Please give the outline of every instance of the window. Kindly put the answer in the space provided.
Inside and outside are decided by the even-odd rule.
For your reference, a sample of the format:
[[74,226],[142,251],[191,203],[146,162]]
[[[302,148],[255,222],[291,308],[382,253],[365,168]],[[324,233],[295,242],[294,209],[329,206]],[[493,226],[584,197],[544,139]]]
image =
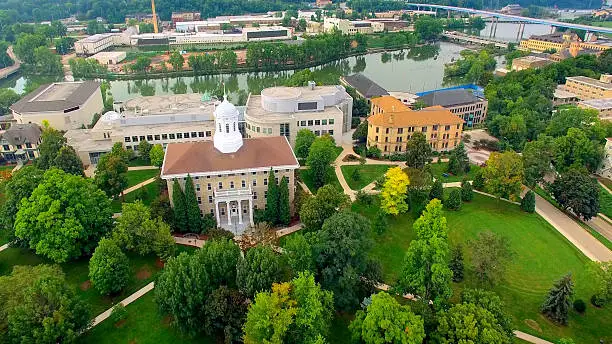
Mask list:
[[329,119],[329,124],[332,125],[334,124],[334,119]]
[[438,129],[438,125],[434,125],[432,129],[433,131],[437,131]]
[[376,133],[379,133],[379,129],[381,128],[377,127],[376,128]]
[[127,142],[131,142],[131,138],[129,137],[124,137],[124,142],[129,143]]
[[162,139],[160,137],[160,135],[156,135],[155,134],[154,139],[158,141],[158,140]]
[[332,135],[333,137],[334,131],[335,130],[331,129],[328,131],[329,135]]
[[145,140],[145,136],[140,136],[139,139],[140,141],[144,141]]
[[298,103],[298,111],[305,110],[316,110],[317,108],[317,102],[305,102],[303,103]]
[[266,178],[264,178],[263,182],[264,186],[267,186],[268,184],[268,179]]
[[241,181],[241,186],[242,188],[246,188],[246,181],[244,180]]
[[147,141],[153,141],[153,136],[151,135],[147,135]]
[[314,133],[316,136],[320,136],[320,131],[319,130],[315,130]]
[[207,190],[210,190],[208,191],[212,190],[212,186],[211,183],[208,183],[207,186]]
[[259,133],[260,131],[260,127],[256,127],[256,132]]
[[401,142],[400,143],[402,142],[402,137],[397,137],[397,142]]
[[321,124],[323,125],[327,125],[327,119],[323,119],[322,121],[321,119]]
[[403,134],[403,128],[398,128],[397,130],[397,134]]
[[258,199],[257,192],[253,192],[253,199],[256,200]]
[[230,188],[233,189],[234,189],[234,182],[232,181],[230,181]]
[[424,126],[424,128],[423,126],[421,131],[423,132],[427,132],[427,127]]
[[201,197],[197,197],[197,200],[198,204],[202,204]]
[[315,125],[319,126],[317,125],[321,125],[321,121],[320,120],[316,120],[314,121]]
[[254,178],[254,180],[252,180],[252,184],[254,188],[255,187],[257,186],[257,182]]
[[389,134],[390,132],[390,128],[386,128],[386,134]]
[[264,191],[264,198],[268,199],[267,198],[267,191],[268,190]]
[[300,122],[300,126],[306,126],[306,124],[307,122],[303,120],[303,121]]
[[16,145],[17,150],[18,149],[22,149],[22,145]]
[[183,137],[182,133],[177,133],[176,135],[177,139],[182,139]]
[[162,134],[161,136],[162,140],[167,140],[168,138],[168,134]]
[[280,136],[284,136],[288,138],[290,137],[290,128],[289,123],[281,123],[280,126]]
[[32,148],[32,144],[30,143],[26,143],[26,148]]
[[388,137],[385,137],[385,142],[388,142]]
[[205,133],[203,132],[198,132],[198,137],[205,137]]
[[445,127],[445,131],[451,130],[450,129],[450,125],[446,125]]
[[169,134],[169,138],[172,140],[176,139],[175,138],[175,134]]
[[375,136],[375,141],[378,141],[379,139],[379,137],[377,136]]
[[132,141],[134,142],[138,142],[138,136],[132,136]]
[[223,183],[222,182],[218,182],[218,188],[219,190],[223,189]]
[[189,132],[186,132],[183,134],[184,138],[190,138]]
[[212,135],[211,131],[206,131],[206,137],[211,137]]
[[196,132],[192,132],[191,134],[191,138],[195,138],[198,137],[198,133]]
[[314,122],[313,120],[308,120],[308,126],[313,126]]
[[197,191],[199,192],[200,190],[200,184],[195,184],[196,190]]
[[209,195],[208,197],[208,201],[209,203],[213,203],[213,199],[212,195]]

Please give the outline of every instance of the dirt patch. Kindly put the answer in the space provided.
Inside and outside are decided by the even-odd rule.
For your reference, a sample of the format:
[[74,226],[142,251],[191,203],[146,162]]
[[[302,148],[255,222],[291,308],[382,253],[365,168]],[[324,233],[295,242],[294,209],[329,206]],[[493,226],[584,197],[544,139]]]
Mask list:
[[155,263],[156,267],[160,269],[163,268],[165,263],[159,258],[157,258]]
[[360,157],[357,156],[352,154],[350,154],[346,156],[341,160],[344,162],[355,162],[360,160]]
[[166,315],[162,320],[161,322],[164,327],[169,327],[171,325],[172,321],[172,317],[170,315]]
[[139,280],[145,280],[151,277],[152,274],[148,266],[145,266],[141,268],[136,275],[136,278]]
[[133,339],[129,341],[128,344],[136,344],[137,343],[136,339]]
[[526,319],[524,322],[526,325],[532,329],[537,331],[541,333],[542,331],[542,330],[539,324],[534,320],[530,319]]
[[114,324],[115,328],[120,328],[124,326],[126,322],[126,319],[124,319],[119,321]]
[[83,291],[86,291],[90,289],[92,285],[92,282],[89,280],[88,280],[84,282],[80,285],[80,289]]

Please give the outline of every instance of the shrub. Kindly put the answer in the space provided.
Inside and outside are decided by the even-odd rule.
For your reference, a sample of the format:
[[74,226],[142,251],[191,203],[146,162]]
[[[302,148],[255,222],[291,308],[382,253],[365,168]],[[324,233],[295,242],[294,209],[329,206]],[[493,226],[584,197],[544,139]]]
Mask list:
[[356,194],[356,201],[362,204],[366,205],[370,205],[372,204],[374,200],[374,196],[363,191],[364,190],[359,190]]
[[394,152],[393,154],[389,155],[389,160],[394,161],[402,161],[406,160],[406,155],[401,153]]
[[461,195],[462,201],[467,202],[468,202],[472,201],[474,196],[472,184],[468,181],[464,179],[461,184]]
[[443,193],[444,195],[443,185],[441,181],[440,180],[436,180],[433,184],[431,189],[430,191],[429,198],[432,199],[438,199],[442,201],[443,201]]
[[482,191],[485,187],[485,180],[482,174],[482,172],[478,172],[475,177],[473,181],[472,185],[474,189]]
[[378,211],[377,216],[373,224],[373,227],[376,233],[381,234],[385,232],[387,227],[388,223],[386,215],[384,211]]
[[453,282],[457,282],[457,283],[462,281],[464,277],[464,265],[463,248],[460,244],[452,248],[451,253],[451,259],[449,263],[449,267],[453,273],[453,279],[452,277]]
[[371,147],[367,149],[367,153],[366,154],[368,158],[379,159],[383,158],[382,157],[382,153],[381,151],[378,147],[374,146],[371,146]]
[[530,190],[525,195],[522,199],[521,201],[521,205],[520,206],[523,211],[530,213],[534,213],[535,211],[535,196],[534,192]]
[[462,200],[461,199],[461,190],[457,189],[455,189],[450,192],[448,199],[445,202],[445,206],[450,210],[458,210],[461,208],[461,204]]
[[127,318],[128,314],[126,307],[122,305],[124,304],[118,303],[112,308],[112,312],[111,313],[110,318],[113,323],[117,323]]
[[590,300],[592,305],[596,306],[597,307],[603,307],[605,304],[605,299],[596,294],[594,294],[591,298]]
[[577,312],[582,314],[583,313],[586,311],[586,304],[582,299],[578,299],[574,301],[573,306],[574,308]]

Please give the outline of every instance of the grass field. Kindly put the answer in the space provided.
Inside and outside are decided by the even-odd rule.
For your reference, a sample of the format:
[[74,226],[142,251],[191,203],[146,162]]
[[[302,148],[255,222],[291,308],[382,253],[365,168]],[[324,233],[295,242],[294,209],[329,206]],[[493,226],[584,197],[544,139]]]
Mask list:
[[[448,162],[443,162],[441,163],[433,163],[428,165],[430,169],[431,173],[433,177],[440,180],[444,183],[455,182],[459,182],[463,180],[466,176],[469,180],[473,180],[475,176],[480,169],[480,166],[472,164],[470,170],[467,174],[461,175],[451,175],[447,173],[448,167]],[[445,173],[449,175],[446,178],[444,175]]]
[[603,187],[599,186],[600,192],[599,200],[600,202],[600,212],[607,216],[608,218],[612,218],[612,195],[606,190]]
[[149,170],[140,170],[128,171],[127,173],[128,187],[131,187],[152,178],[156,177],[160,173],[159,169],[153,169]]
[[128,166],[130,167],[147,166],[151,165],[149,161],[138,157],[133,159],[132,159],[128,162]]
[[122,203],[131,203],[139,199],[146,205],[150,205],[153,200],[159,195],[159,189],[157,183],[153,182],[137,190],[131,192],[125,195],[125,199],[123,200],[120,198],[111,202],[111,207],[114,213],[121,212]]
[[[308,169],[299,169],[301,170],[296,170],[297,174],[302,182],[303,181],[313,194],[316,194],[318,188],[315,187],[312,175]],[[342,191],[342,188],[335,173],[335,171],[331,166],[328,171],[327,184],[330,184],[338,188],[338,190]]]
[[[602,337],[606,343],[612,339],[612,335],[608,329],[612,327],[612,313],[607,309],[595,309],[588,301],[594,291],[592,282],[586,271],[588,259],[542,218],[536,214],[527,214],[521,211],[518,206],[477,194],[473,202],[464,204],[461,210],[456,212],[445,212],[449,228],[449,238],[452,245],[462,243],[466,249],[466,268],[468,267],[470,254],[467,245],[480,232],[488,230],[507,237],[514,255],[508,267],[505,280],[493,289],[504,299],[508,313],[512,315],[515,328],[549,340],[554,340],[564,337],[572,337],[576,343],[597,343]],[[404,254],[413,237],[412,228],[413,218],[409,215],[405,215],[391,221],[385,234],[375,237],[375,246],[371,253],[372,257],[380,262],[383,268],[384,281],[390,284],[394,284],[402,266]],[[569,326],[563,327],[555,325],[539,314],[539,308],[547,292],[556,280],[568,272],[572,272],[575,285],[575,296],[586,301],[589,308],[584,316],[571,311]],[[466,269],[466,280],[460,284],[455,284],[454,288],[457,293],[463,288],[478,286],[472,271]],[[372,218],[374,211],[368,208],[377,208],[376,204],[369,207],[355,205],[354,209],[363,213]]]
[[[352,190],[360,190],[371,183],[378,179],[379,177],[383,176],[386,172],[393,165],[346,165],[341,167],[342,173],[347,183]],[[359,172],[359,179],[353,179],[353,174],[357,169]]]

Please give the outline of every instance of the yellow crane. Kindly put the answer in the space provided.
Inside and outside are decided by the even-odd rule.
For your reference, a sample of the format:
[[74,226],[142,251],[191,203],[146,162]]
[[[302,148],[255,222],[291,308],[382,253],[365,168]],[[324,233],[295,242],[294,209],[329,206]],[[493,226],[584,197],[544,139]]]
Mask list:
[[154,28],[154,33],[159,33],[158,26],[158,22],[155,5],[155,0],[151,0],[152,13],[152,17]]

